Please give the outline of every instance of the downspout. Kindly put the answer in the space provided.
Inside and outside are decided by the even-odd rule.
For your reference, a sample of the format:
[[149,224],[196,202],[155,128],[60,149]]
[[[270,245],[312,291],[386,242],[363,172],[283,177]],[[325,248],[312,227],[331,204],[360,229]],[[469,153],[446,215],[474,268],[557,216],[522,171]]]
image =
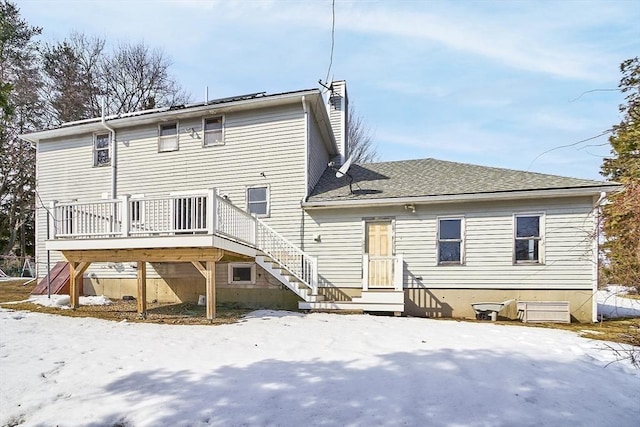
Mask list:
[[[309,139],[308,110],[304,94],[301,99],[304,113],[304,124],[305,146],[305,190],[304,197],[302,202],[306,202],[309,194]],[[301,203],[300,210],[301,214],[300,231],[300,238],[301,248],[304,252],[305,234],[305,213]]]
[[308,116],[308,112],[305,95],[303,95],[301,99],[304,113],[304,124],[305,146],[305,196],[303,201],[306,201],[309,194],[309,135]]
[[598,318],[597,307],[598,307],[596,295],[597,295],[599,278],[599,249],[600,221],[602,214],[602,206],[606,200],[607,192],[601,192],[599,198],[596,202],[594,208],[594,218],[593,231],[594,235],[592,245],[592,249],[594,254],[592,260],[593,264],[592,277],[592,322],[598,322]]
[[117,199],[117,152],[116,133],[115,129],[111,127],[106,123],[105,116],[105,102],[103,98],[102,103],[102,110],[101,123],[111,134],[111,167],[112,171],[111,182],[111,199]]

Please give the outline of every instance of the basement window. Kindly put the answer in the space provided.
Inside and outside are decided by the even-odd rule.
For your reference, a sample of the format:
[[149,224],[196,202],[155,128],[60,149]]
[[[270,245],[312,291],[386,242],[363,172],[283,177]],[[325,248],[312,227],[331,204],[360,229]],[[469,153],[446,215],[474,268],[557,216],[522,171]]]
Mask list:
[[104,166],[110,164],[110,133],[105,133],[101,134],[94,134],[93,161],[93,166]]
[[203,146],[206,147],[218,145],[224,145],[223,126],[223,119],[222,115],[217,117],[205,118],[203,122],[204,135]]
[[177,151],[179,149],[178,134],[177,130],[179,125],[175,122],[174,123],[164,124],[160,124],[159,128],[158,151],[161,152]]
[[229,284],[255,284],[256,272],[256,268],[254,263],[230,263],[228,266],[228,280]]

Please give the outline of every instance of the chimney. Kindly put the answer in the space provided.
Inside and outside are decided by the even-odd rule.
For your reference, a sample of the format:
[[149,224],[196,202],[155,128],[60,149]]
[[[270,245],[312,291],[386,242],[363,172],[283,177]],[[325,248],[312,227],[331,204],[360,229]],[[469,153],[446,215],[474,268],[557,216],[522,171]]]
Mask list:
[[348,134],[347,130],[348,114],[348,101],[346,85],[346,81],[341,80],[339,81],[333,81],[331,85],[332,90],[328,93],[327,104],[327,109],[329,116],[332,129],[335,137],[339,152],[339,163],[342,164],[349,157],[348,146]]

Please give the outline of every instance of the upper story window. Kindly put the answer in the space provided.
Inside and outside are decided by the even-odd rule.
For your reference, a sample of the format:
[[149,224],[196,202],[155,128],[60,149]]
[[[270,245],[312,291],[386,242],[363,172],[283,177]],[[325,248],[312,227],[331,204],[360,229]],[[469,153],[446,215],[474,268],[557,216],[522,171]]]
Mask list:
[[515,215],[514,220],[514,263],[543,263],[541,245],[542,235],[541,231],[542,227],[542,215],[538,214],[529,214],[525,215]]
[[94,134],[93,159],[93,165],[95,166],[110,165],[110,133],[105,133],[103,134]]
[[176,151],[179,149],[178,140],[178,125],[175,121],[174,123],[160,124],[159,129],[158,152]]
[[247,188],[247,211],[252,214],[255,214],[260,217],[268,216],[269,212],[268,193],[268,187],[259,187]]
[[219,117],[204,118],[203,121],[204,138],[203,145],[205,147],[224,144],[223,125],[223,116],[217,116]]
[[464,249],[463,240],[463,218],[440,218],[438,221],[438,264],[462,264],[464,259],[463,254]]

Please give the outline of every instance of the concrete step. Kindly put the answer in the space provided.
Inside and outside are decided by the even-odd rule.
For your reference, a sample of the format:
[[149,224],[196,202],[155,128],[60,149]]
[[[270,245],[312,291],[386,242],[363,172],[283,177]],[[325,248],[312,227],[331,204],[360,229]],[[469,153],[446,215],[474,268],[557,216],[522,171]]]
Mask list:
[[352,298],[352,302],[369,303],[384,303],[399,304],[404,303],[404,292],[402,291],[388,290],[390,291],[372,290],[363,291],[361,297],[356,297]]
[[347,311],[360,311],[383,312],[404,312],[404,303],[399,304],[397,303],[368,303],[349,301],[342,301],[336,302],[328,301],[308,302],[299,302],[298,305],[300,309],[336,311],[344,310]]

